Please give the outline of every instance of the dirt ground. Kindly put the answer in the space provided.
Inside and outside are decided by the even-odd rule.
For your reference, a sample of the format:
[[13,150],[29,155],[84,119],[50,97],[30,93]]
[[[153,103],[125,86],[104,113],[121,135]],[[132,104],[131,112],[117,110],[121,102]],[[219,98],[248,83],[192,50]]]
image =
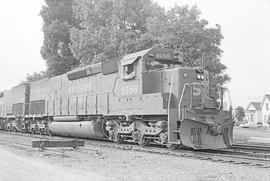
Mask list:
[[[77,174],[74,174],[69,172],[62,167],[61,167],[48,163],[38,160],[33,160],[28,157],[20,156],[9,151],[4,149],[0,148],[0,180],[3,181],[32,181],[36,180],[45,181],[50,180],[54,181],[63,180],[67,181],[74,180],[87,180],[87,178],[85,178]],[[98,178],[97,179],[99,178],[93,175],[90,177],[94,178]]]
[[170,181],[177,180],[191,181],[236,180],[243,181],[248,180],[252,181],[256,180],[261,181],[270,179],[270,174],[269,169],[240,165],[207,161],[189,158],[183,158],[179,157],[127,150],[123,150],[97,146],[87,146],[87,150],[82,148],[76,150],[65,148],[56,148],[57,152],[54,152],[46,150],[41,152],[36,149],[24,149],[8,146],[0,145],[0,181],[29,181],[33,180],[37,181],[50,180],[54,181],[59,180],[71,181],[72,180],[82,180],[127,181],[137,180],[154,181],[161,181],[166,180]]

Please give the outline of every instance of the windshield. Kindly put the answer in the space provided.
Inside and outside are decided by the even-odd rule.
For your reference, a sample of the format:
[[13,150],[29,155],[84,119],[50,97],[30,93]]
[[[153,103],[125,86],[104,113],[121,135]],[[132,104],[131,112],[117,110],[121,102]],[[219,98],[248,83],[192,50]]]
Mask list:
[[164,61],[150,60],[149,60],[145,62],[145,70],[148,71],[154,70],[165,69],[174,67],[176,64],[172,62],[167,63],[169,62],[167,61],[168,62]]

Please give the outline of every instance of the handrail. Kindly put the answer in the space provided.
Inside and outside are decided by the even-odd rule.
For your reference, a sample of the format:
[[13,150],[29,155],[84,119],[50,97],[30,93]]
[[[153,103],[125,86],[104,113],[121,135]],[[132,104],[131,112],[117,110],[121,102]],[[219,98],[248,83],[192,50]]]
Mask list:
[[178,105],[178,114],[180,118],[181,111],[180,106],[181,108],[181,104],[183,97],[184,91],[186,87],[189,83],[185,83],[184,86],[183,90],[182,90],[180,99]]
[[174,79],[173,73],[174,71],[174,69],[170,69],[172,70],[171,73],[171,82],[169,96],[168,105],[167,107],[168,111],[168,115],[169,113],[171,99],[172,88]]
[[115,92],[114,92],[117,80],[119,79],[119,77],[118,75],[115,79],[114,84],[112,90],[113,95]]

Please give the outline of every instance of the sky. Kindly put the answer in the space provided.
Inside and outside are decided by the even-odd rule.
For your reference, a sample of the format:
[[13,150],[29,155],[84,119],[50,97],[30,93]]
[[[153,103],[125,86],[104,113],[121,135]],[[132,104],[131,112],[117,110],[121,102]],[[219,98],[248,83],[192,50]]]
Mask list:
[[[228,87],[232,101],[234,107],[239,106],[247,107],[248,103],[252,101],[261,101],[265,93],[270,95],[270,23],[269,19],[270,15],[270,0],[174,0],[153,0],[167,9],[177,4],[181,6],[187,4],[190,6],[195,5],[202,11],[201,18],[206,19],[211,25],[220,24],[223,37],[221,48],[224,51],[221,60],[227,67],[226,73],[230,74],[231,80],[226,86]],[[0,0],[0,91],[9,89],[24,80],[27,74],[32,74],[35,72],[46,70],[46,65],[40,54],[40,49],[43,43],[42,20],[38,14],[41,8],[45,3],[41,0],[29,0],[25,1],[15,0]]]

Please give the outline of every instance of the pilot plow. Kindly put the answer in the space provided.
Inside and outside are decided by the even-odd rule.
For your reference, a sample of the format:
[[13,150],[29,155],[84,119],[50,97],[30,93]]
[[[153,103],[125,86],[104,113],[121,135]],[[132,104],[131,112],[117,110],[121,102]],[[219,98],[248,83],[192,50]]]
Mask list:
[[232,144],[233,136],[233,126],[234,122],[232,121],[227,123],[221,124],[217,124],[209,122],[202,122],[190,119],[183,119],[181,122],[179,133],[182,146],[191,147],[195,149],[214,149],[227,148],[231,146]]

